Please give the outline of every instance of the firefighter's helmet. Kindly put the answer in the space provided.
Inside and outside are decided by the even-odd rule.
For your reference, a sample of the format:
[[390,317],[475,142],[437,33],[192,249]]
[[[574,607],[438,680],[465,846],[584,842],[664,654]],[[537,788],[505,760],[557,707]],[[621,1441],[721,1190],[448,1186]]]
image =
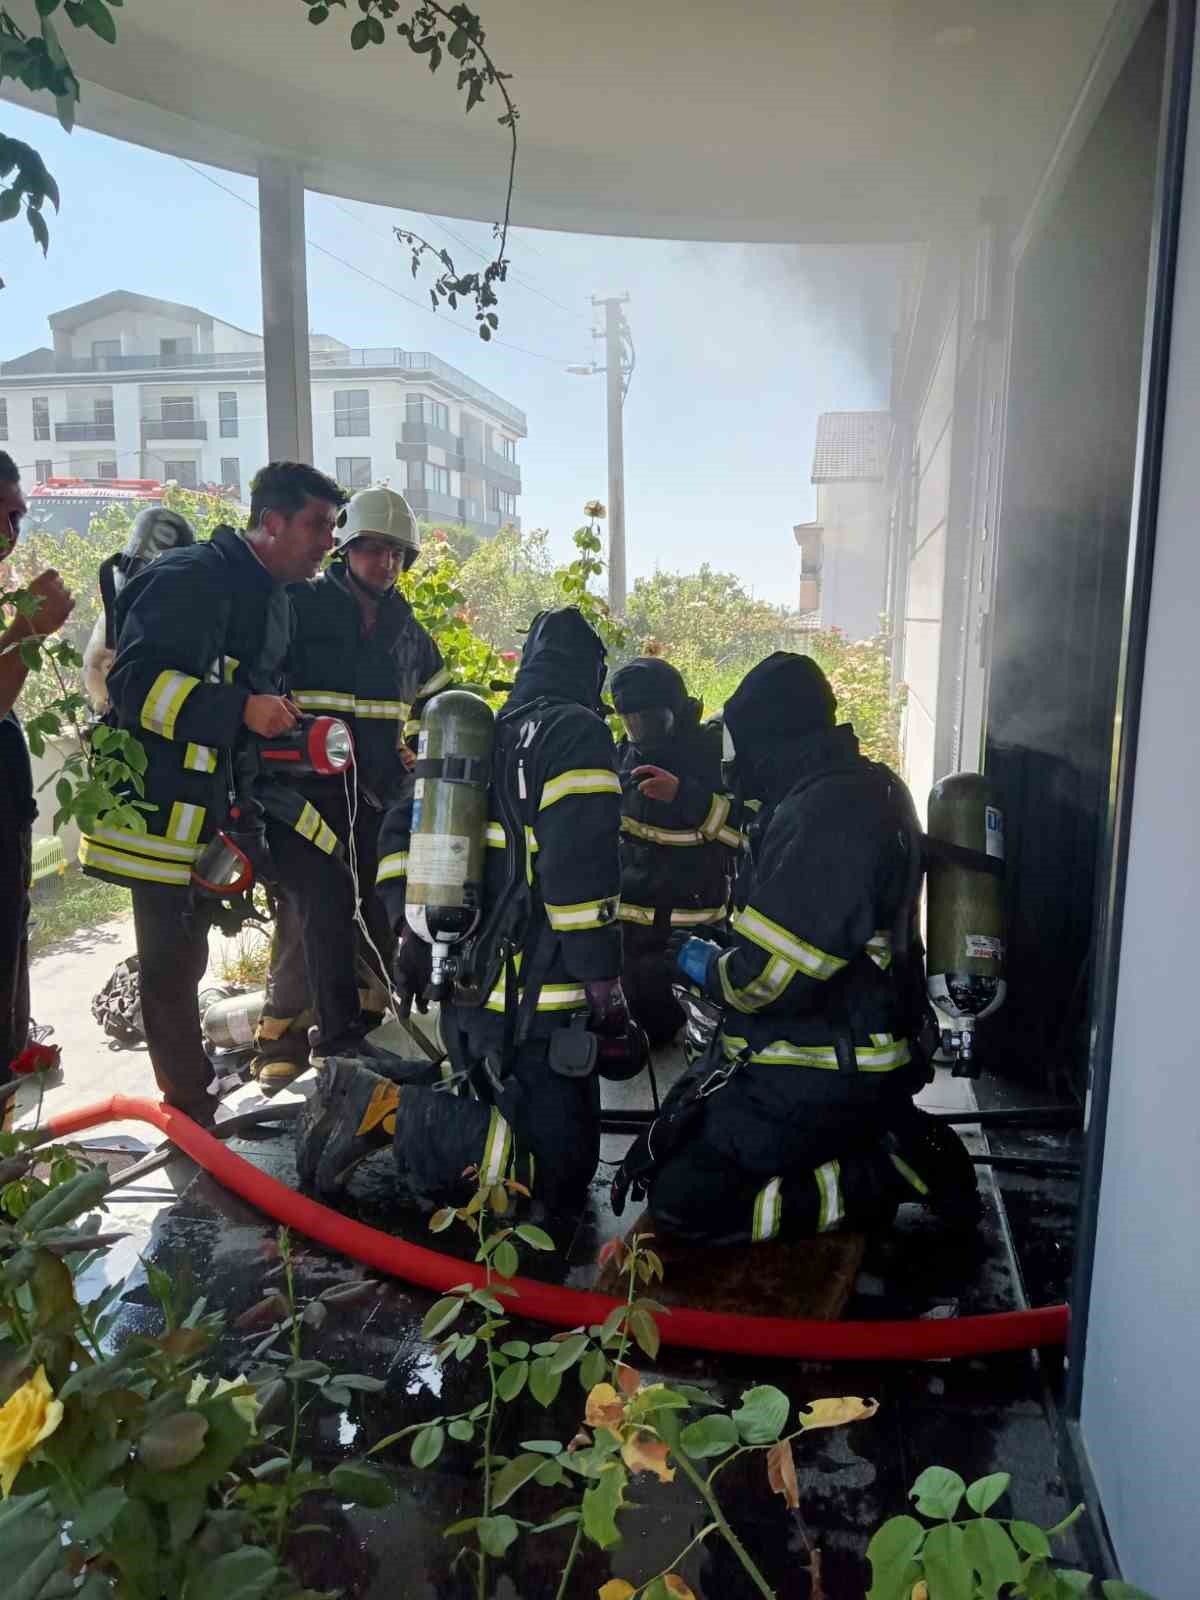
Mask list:
[[335,550],[340,553],[359,537],[370,536],[384,540],[401,549],[405,570],[412,565],[420,551],[420,534],[416,519],[405,498],[391,489],[380,487],[358,491],[341,511],[335,533]]

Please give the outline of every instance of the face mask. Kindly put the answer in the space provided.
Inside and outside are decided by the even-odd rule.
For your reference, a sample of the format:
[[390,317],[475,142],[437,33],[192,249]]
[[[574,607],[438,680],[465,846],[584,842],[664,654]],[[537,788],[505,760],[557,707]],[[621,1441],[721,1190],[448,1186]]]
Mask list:
[[727,723],[722,725],[722,754],[721,765],[722,779],[725,789],[732,791],[738,786],[739,778],[734,741]]
[[645,749],[660,745],[671,736],[674,726],[674,714],[668,707],[652,707],[636,712],[631,712],[622,715],[631,739],[638,747]]

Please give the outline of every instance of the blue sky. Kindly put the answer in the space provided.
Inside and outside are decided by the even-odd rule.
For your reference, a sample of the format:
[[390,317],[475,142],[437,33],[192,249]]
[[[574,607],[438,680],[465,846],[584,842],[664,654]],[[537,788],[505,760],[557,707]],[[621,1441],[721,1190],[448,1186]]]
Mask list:
[[[895,259],[888,251],[698,244],[516,230],[510,246],[511,276],[501,295],[499,343],[481,344],[467,318],[428,309],[428,294],[410,277],[407,254],[391,237],[391,224],[411,225],[451,251],[461,268],[482,262],[444,230],[486,252],[490,227],[393,211],[313,194],[307,203],[309,241],[344,259],[349,268],[310,247],[308,269],[311,326],[355,346],[392,344],[433,351],[525,408],[530,434],[521,451],[524,526],[547,526],[564,550],[587,498],[607,498],[603,378],[566,375],[564,366],[601,360],[590,296],[626,290],[639,361],[625,411],[627,531],[630,578],[661,568],[691,570],[704,561],[736,573],[763,599],[795,605],[798,575],[791,525],[812,516],[811,457],[816,417],[822,411],[885,405]],[[53,119],[4,105],[3,130],[38,147],[61,186],[63,210],[51,223],[51,252],[45,262],[22,221],[0,228],[0,360],[48,341],[47,313],[118,287],[193,304],[254,330],[261,326],[257,223],[254,181],[79,130],[67,137]]]

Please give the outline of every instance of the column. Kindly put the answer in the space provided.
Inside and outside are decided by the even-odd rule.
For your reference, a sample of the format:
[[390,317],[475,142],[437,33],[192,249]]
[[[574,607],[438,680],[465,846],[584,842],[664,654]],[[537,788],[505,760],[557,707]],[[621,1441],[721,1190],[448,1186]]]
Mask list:
[[259,168],[259,204],[266,406],[269,458],[311,462],[313,452],[304,215],[304,190],[301,169],[290,163],[264,159]]

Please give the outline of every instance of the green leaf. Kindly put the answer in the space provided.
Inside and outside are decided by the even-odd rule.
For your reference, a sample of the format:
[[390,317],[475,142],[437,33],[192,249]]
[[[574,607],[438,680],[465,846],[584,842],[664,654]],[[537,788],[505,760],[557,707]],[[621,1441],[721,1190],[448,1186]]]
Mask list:
[[367,18],[362,18],[354,26],[351,31],[351,45],[353,50],[357,51],[365,48],[371,39],[371,32]]
[[300,1360],[290,1364],[283,1374],[284,1378],[290,1381],[318,1381],[330,1378],[331,1370],[327,1364],[319,1361],[311,1360]]
[[686,1454],[694,1461],[720,1455],[737,1445],[739,1434],[734,1420],[723,1413],[715,1413],[690,1424],[681,1431],[681,1443]]
[[432,1424],[415,1434],[410,1450],[410,1458],[413,1465],[418,1468],[428,1468],[437,1459],[443,1448],[445,1436],[444,1430],[440,1424]]
[[128,1498],[124,1489],[118,1485],[111,1485],[87,1496],[73,1520],[72,1538],[86,1544],[100,1538],[107,1532],[122,1510]]
[[966,1488],[966,1499],[969,1507],[981,1516],[989,1510],[1007,1491],[1011,1482],[1011,1475],[1007,1473],[995,1473],[974,1481]]
[[595,1483],[586,1490],[582,1499],[582,1511],[584,1530],[588,1537],[602,1549],[607,1549],[620,1542],[620,1534],[616,1526],[616,1515],[623,1505],[627,1476],[624,1466],[619,1462],[610,1462],[601,1470]]
[[529,1364],[524,1361],[517,1361],[502,1372],[497,1382],[497,1395],[503,1402],[510,1402],[518,1396],[524,1387],[529,1373]]
[[1050,1544],[1043,1530],[1037,1525],[1026,1521],[1014,1520],[1009,1523],[1009,1530],[1016,1543],[1026,1554],[1039,1559],[1048,1559],[1051,1554]]
[[603,1351],[592,1348],[584,1356],[580,1364],[579,1375],[581,1386],[587,1392],[604,1380],[607,1369],[607,1362]]
[[518,1340],[516,1341],[509,1341],[500,1346],[501,1353],[518,1360],[525,1360],[530,1355],[530,1345],[526,1341]]
[[112,45],[116,43],[116,29],[115,22],[102,0],[81,0],[82,13],[86,25],[101,38]]
[[950,1522],[943,1522],[928,1532],[923,1551],[923,1566],[931,1597],[941,1600],[973,1600],[974,1587],[972,1569],[966,1555],[963,1528]]
[[62,1],[60,0],[36,0],[36,7],[37,13],[40,18],[46,18],[52,15]]
[[491,1504],[494,1510],[500,1508],[545,1465],[545,1456],[531,1452],[522,1454],[506,1465],[493,1479]]
[[429,1222],[429,1230],[436,1233],[444,1231],[450,1227],[456,1219],[456,1211],[451,1207],[445,1207],[435,1212]]
[[979,1600],[998,1600],[999,1591],[1004,1585],[1017,1583],[1020,1578],[1020,1557],[1007,1531],[1000,1522],[984,1517],[963,1524],[965,1556],[979,1577],[980,1585]]
[[27,1235],[33,1235],[43,1229],[60,1227],[96,1206],[107,1189],[109,1181],[106,1168],[97,1167],[65,1184],[51,1190],[32,1205],[20,1220],[21,1231]]
[[772,1386],[760,1386],[743,1393],[741,1407],[733,1413],[733,1420],[743,1441],[748,1444],[772,1443],[780,1437],[786,1424],[789,1410],[789,1401],[783,1392]]
[[386,1381],[361,1374],[347,1373],[345,1374],[336,1374],[331,1381],[338,1386],[355,1391],[366,1393],[377,1393],[385,1391],[387,1387]]
[[564,1447],[560,1441],[554,1440],[530,1440],[521,1442],[521,1450],[538,1453],[550,1457],[556,1456],[563,1453]]
[[545,1459],[542,1467],[535,1476],[535,1482],[543,1487],[557,1487],[566,1479],[566,1472],[560,1460],[556,1459]]
[[966,1490],[965,1482],[957,1473],[945,1468],[935,1466],[927,1469],[917,1478],[909,1497],[915,1500],[918,1512],[931,1519],[950,1521],[956,1514]]
[[516,1275],[519,1269],[519,1259],[517,1251],[510,1241],[505,1239],[496,1248],[491,1257],[491,1264],[493,1268],[501,1277],[510,1278]]
[[446,48],[451,57],[459,60],[465,54],[470,42],[469,36],[464,29],[459,28],[451,35]]
[[559,1343],[555,1354],[548,1359],[552,1372],[560,1374],[566,1371],[580,1359],[588,1347],[589,1342],[587,1334],[576,1334]]
[[1154,1600],[1151,1596],[1136,1586],[1121,1580],[1108,1579],[1102,1582],[1101,1589],[1104,1600]]
[[378,18],[372,16],[367,19],[368,23],[370,43],[382,44],[385,40],[385,32],[383,24]]
[[209,1423],[200,1410],[189,1408],[162,1419],[144,1433],[137,1448],[140,1460],[149,1471],[158,1474],[169,1473],[187,1465],[198,1457],[203,1449]]
[[1054,1574],[1059,1592],[1065,1596],[1087,1595],[1091,1591],[1092,1573],[1076,1569],[1056,1568]]
[[308,20],[311,24],[318,25],[322,23],[327,19],[329,12],[326,6],[320,5],[311,7],[308,13]]
[[516,1227],[515,1232],[518,1237],[532,1248],[545,1252],[552,1252],[556,1247],[553,1239],[547,1232],[539,1227],[529,1224],[521,1224]]
[[380,1509],[393,1503],[394,1494],[391,1482],[380,1470],[364,1464],[351,1462],[339,1464],[328,1474],[328,1481],[331,1488],[341,1499],[371,1509]]
[[465,1418],[457,1418],[449,1423],[447,1431],[451,1438],[461,1442],[471,1442],[474,1436],[474,1428],[472,1423]]
[[867,1548],[867,1556],[872,1568],[872,1584],[866,1600],[908,1600],[920,1570],[915,1559],[926,1539],[926,1529],[913,1517],[904,1515],[889,1519],[873,1536]]
[[661,1341],[657,1325],[651,1313],[643,1307],[635,1307],[631,1312],[629,1318],[629,1327],[635,1341],[651,1361],[657,1358]]
[[480,1546],[488,1554],[496,1558],[501,1558],[518,1537],[518,1524],[509,1516],[490,1516],[479,1520],[476,1529],[476,1533]]
[[281,1575],[280,1570],[271,1554],[258,1546],[245,1545],[203,1564],[188,1580],[183,1591],[182,1600],[263,1600]]
[[426,1314],[422,1323],[422,1334],[428,1340],[435,1340],[450,1327],[461,1313],[464,1302],[460,1296],[449,1296],[437,1301]]

